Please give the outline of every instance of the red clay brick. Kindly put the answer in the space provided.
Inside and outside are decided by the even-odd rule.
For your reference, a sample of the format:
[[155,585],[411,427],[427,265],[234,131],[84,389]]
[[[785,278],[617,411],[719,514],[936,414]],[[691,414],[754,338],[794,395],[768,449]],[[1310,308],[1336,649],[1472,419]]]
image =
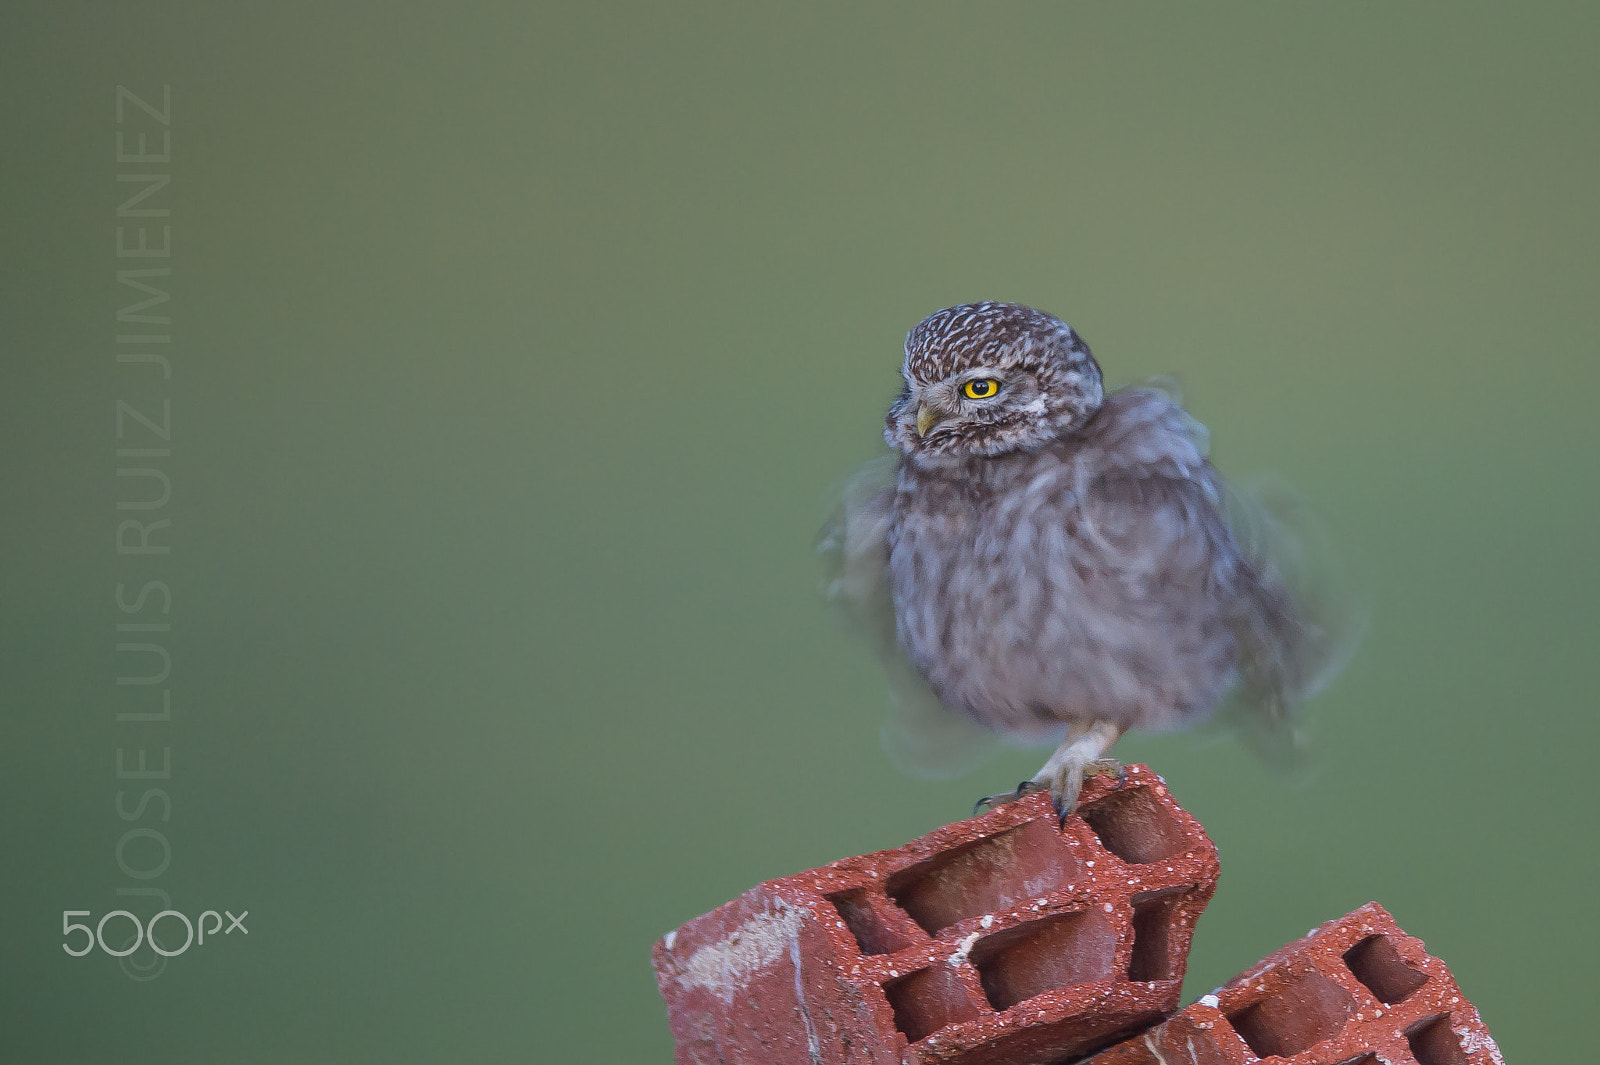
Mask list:
[[938,830],[909,844],[765,883],[658,941],[653,961],[675,1039],[678,1065],[833,1065],[837,1063],[940,1063],[944,1065],[1026,1065],[1089,1053],[1159,1021],[1176,1010],[1195,921],[1214,891],[1218,869],[1216,851],[1200,825],[1173,801],[1159,776],[1135,764],[1122,787],[1098,777],[1085,786],[1079,813],[1058,832],[1047,795],[1036,795]]
[[1265,1059],[1283,1065],[1504,1065],[1499,1049],[1442,961],[1427,954],[1423,942],[1405,935],[1378,903],[1370,903],[1275,952],[1252,969],[1156,1028],[1093,1057],[1092,1065],[1242,1065]]

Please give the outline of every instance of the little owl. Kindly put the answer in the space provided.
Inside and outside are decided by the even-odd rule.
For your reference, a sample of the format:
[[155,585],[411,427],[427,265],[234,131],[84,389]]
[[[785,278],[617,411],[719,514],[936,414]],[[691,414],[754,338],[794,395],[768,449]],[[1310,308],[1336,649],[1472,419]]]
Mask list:
[[884,436],[897,453],[891,473],[883,464],[854,480],[823,542],[834,568],[829,592],[872,632],[889,666],[900,723],[886,739],[913,761],[939,762],[941,746],[975,725],[1024,742],[1064,734],[1054,754],[1016,794],[1047,787],[1062,820],[1072,812],[1085,773],[1121,771],[1106,755],[1128,728],[1166,729],[1203,718],[1227,700],[1264,727],[1256,735],[1289,734],[1290,711],[1341,667],[1354,641],[1304,579],[1305,545],[1289,537],[1279,517],[1228,492],[1206,457],[1205,432],[1166,391],[1142,386],[1105,394],[1098,364],[1074,329],[1051,315],[1016,304],[984,302],[943,309],[918,324],[906,338],[902,391],[888,411]]

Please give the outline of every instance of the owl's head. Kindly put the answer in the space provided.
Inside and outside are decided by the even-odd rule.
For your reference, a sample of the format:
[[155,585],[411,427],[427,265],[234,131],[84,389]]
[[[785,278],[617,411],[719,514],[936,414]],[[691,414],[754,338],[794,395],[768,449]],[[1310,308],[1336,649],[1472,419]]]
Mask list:
[[1067,324],[1048,314],[1018,304],[983,302],[947,308],[928,316],[907,335],[903,368],[904,389],[887,414],[885,436],[890,445],[916,460],[936,461],[971,456],[992,456],[1040,447],[1080,427],[1102,404],[1103,390],[1100,370],[1088,347]]

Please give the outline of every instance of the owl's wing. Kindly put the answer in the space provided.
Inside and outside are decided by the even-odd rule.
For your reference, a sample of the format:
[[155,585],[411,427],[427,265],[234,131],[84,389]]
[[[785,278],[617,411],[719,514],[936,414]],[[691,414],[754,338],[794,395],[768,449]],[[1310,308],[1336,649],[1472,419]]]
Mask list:
[[1108,399],[1120,405],[1117,426],[1094,442],[1101,450],[1096,466],[1107,471],[1083,492],[1087,534],[1095,539],[1099,556],[1137,592],[1132,598],[1143,611],[1170,616],[1189,607],[1198,589],[1214,596],[1238,648],[1238,683],[1212,720],[1241,734],[1247,744],[1270,762],[1291,768],[1304,764],[1305,746],[1294,708],[1323,689],[1350,659],[1364,629],[1364,618],[1341,575],[1327,538],[1309,509],[1288,490],[1269,481],[1226,488],[1205,457],[1205,433],[1173,400],[1170,388],[1158,392],[1147,387],[1127,390]]
[[947,779],[961,776],[986,760],[994,750],[995,738],[966,717],[946,708],[912,665],[898,642],[890,590],[888,537],[894,488],[895,457],[889,456],[868,463],[842,484],[834,511],[817,542],[826,570],[825,595],[845,618],[852,629],[867,640],[887,671],[890,690],[888,714],[881,731],[881,742],[892,763],[903,772],[924,778]]
[[1262,477],[1229,485],[1222,500],[1228,529],[1247,565],[1242,588],[1248,608],[1241,619],[1239,635],[1244,652],[1241,685],[1216,716],[1220,725],[1236,727],[1249,746],[1270,763],[1293,770],[1305,769],[1307,753],[1302,727],[1292,713],[1300,704],[1323,691],[1351,660],[1366,630],[1366,612],[1321,522],[1300,497],[1278,481]]

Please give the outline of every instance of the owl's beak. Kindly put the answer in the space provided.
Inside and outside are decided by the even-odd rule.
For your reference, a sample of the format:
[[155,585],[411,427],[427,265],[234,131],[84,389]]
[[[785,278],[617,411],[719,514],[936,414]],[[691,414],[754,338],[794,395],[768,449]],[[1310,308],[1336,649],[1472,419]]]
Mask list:
[[931,427],[938,423],[941,419],[940,415],[933,410],[928,405],[924,404],[918,407],[916,426],[918,437],[925,436]]

